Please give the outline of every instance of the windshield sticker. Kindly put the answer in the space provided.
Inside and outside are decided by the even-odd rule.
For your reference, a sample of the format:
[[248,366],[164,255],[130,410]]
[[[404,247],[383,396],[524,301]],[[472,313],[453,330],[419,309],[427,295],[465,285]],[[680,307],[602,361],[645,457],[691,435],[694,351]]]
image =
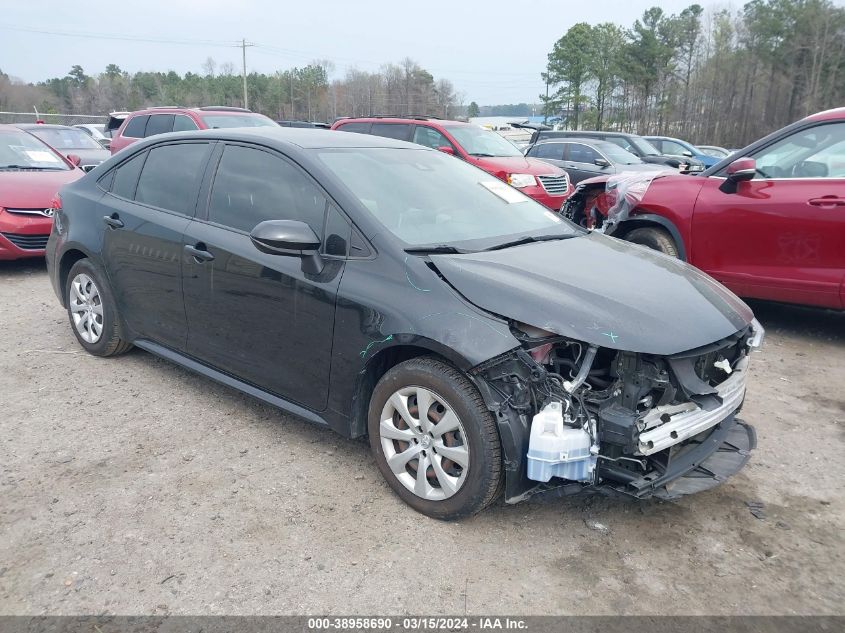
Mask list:
[[492,181],[481,181],[479,184],[486,188],[487,190],[496,195],[509,204],[517,203],[526,201],[528,199],[520,192],[501,181],[496,180]]
[[58,158],[54,155],[47,151],[39,150],[25,150],[25,153],[28,159],[34,162],[51,163],[55,163],[59,162]]

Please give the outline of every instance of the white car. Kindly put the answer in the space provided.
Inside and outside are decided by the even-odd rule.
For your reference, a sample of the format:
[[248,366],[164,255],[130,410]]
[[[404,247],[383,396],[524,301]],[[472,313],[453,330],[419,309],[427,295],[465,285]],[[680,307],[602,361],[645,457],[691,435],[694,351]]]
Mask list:
[[73,127],[80,129],[91,137],[104,147],[108,147],[110,140],[104,133],[104,124],[75,124]]

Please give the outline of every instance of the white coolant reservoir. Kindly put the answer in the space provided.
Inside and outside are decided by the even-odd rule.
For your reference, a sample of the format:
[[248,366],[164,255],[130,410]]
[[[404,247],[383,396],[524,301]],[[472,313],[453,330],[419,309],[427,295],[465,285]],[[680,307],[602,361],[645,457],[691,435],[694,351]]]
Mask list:
[[582,428],[572,428],[564,425],[562,404],[558,402],[550,402],[532,419],[529,444],[527,473],[529,479],[548,483],[551,477],[558,477],[574,481],[592,481],[595,468],[596,458],[591,452],[591,436]]

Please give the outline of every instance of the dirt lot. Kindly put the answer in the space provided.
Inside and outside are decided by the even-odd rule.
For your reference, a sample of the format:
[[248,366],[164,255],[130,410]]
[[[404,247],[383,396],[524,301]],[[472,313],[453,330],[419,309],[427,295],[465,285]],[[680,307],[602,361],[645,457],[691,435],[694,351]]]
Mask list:
[[[845,494],[845,314],[764,304],[752,306],[769,332],[765,349],[755,356],[744,417],[758,428],[759,447],[747,469],[721,487],[676,503],[636,502],[588,497],[496,507],[471,520],[445,525],[407,509],[382,482],[364,442],[349,442],[138,350],[117,359],[97,359],[81,351],[50,288],[43,264],[0,262],[0,304],[4,321],[0,353],[0,614],[163,614],[406,613],[453,614],[840,614],[845,613]],[[745,502],[763,502],[764,516],[755,519]]]

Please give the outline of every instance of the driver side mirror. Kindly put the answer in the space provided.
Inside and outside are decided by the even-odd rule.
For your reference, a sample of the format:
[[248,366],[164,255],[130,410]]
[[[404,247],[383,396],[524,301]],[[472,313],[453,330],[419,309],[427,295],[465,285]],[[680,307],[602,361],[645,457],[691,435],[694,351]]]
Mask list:
[[454,156],[455,152],[453,148],[448,146],[438,146],[437,150],[446,154]]
[[610,166],[610,162],[607,160],[603,158],[597,158],[594,160],[594,164],[602,168]]
[[687,150],[686,150],[682,152],[682,155],[686,157],[693,157],[693,153],[691,151]]
[[757,172],[755,159],[748,157],[743,157],[735,160],[728,165],[726,169],[726,179],[719,189],[726,193],[736,193],[738,185],[738,183],[753,179]]
[[73,154],[69,154],[68,153],[67,158],[75,167],[79,167],[81,163],[81,158],[77,155]]
[[293,220],[270,220],[259,223],[250,233],[250,239],[258,250],[265,253],[275,255],[301,257],[303,261],[303,272],[317,274],[323,269],[323,262],[319,252],[321,241],[310,226],[304,222]]

